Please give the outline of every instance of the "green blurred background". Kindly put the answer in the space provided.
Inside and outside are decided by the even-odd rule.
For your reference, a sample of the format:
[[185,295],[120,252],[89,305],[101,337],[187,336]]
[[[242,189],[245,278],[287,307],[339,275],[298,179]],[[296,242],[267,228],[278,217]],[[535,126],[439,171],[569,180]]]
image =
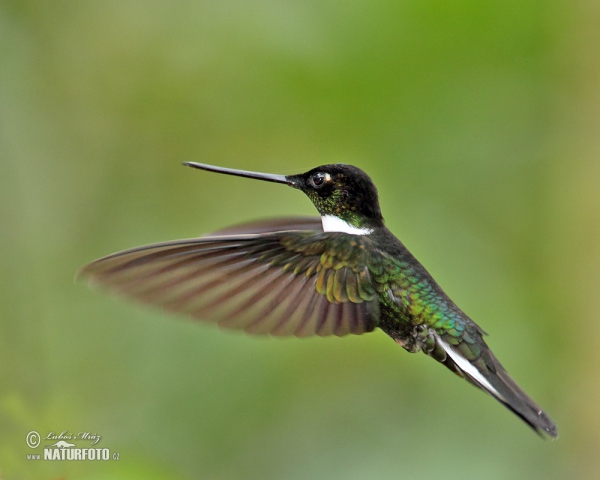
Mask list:
[[[0,1],[0,477],[7,479],[85,478],[90,479],[455,479],[600,478],[599,266],[600,262],[600,9],[597,1],[309,1],[52,1]],[[199,172],[180,166],[186,160],[275,173],[298,173],[323,163],[352,163],[368,171],[378,186],[388,225],[420,259],[456,302],[491,334],[488,341],[509,371],[557,422],[561,437],[557,442],[542,441],[509,412],[425,356],[407,354],[380,332],[353,338],[269,339],[224,332],[110,298],[73,282],[75,270],[99,256],[137,245],[193,236],[248,219],[314,212],[304,195],[281,186]],[[27,462],[25,436],[31,430],[99,433],[102,447],[121,454],[119,462]]]

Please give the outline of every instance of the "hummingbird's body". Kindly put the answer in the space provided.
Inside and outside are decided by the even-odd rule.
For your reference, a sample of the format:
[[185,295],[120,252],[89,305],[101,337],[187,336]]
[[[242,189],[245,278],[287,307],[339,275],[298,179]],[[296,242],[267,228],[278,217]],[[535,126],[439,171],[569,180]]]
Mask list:
[[307,193],[321,215],[321,219],[283,219],[251,223],[223,230],[204,237],[141,247],[112,255],[91,263],[81,271],[94,282],[148,303],[204,320],[211,320],[226,328],[242,329],[250,333],[299,336],[360,334],[380,328],[410,353],[422,351],[497,399],[537,431],[557,437],[556,425],[512,380],[483,340],[485,332],[457,307],[410,252],[384,225],[374,184],[362,170],[348,165],[324,165],[304,174],[289,176],[261,174],[186,162],[194,168],[288,184]]

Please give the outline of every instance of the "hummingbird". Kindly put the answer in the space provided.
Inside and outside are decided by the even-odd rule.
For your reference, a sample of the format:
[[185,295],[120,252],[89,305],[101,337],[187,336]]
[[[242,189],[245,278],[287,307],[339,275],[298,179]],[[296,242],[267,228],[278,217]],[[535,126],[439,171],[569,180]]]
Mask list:
[[297,175],[268,174],[227,168],[186,161],[186,166],[202,170],[284,184],[305,192],[321,216],[281,218],[252,222],[226,228],[198,238],[165,242],[130,249],[101,258],[83,267],[79,274],[91,283],[127,297],[196,319],[215,322],[223,328],[243,330],[248,333],[298,337],[361,334],[380,329],[410,353],[423,352],[475,386],[489,394],[510,410],[541,436],[557,437],[557,427],[550,418],[512,379],[485,342],[486,333],[453,302],[421,264],[384,224],[375,184],[365,172],[354,166],[343,164],[323,165]]

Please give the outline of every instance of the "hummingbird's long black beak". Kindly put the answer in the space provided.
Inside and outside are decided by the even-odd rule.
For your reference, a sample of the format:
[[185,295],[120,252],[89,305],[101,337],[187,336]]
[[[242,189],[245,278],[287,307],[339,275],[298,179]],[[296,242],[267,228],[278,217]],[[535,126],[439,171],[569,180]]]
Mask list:
[[193,162],[183,162],[183,165],[203,170],[225,174],[250,178],[279,183],[286,184],[293,187],[296,187],[296,183],[293,178],[282,175],[262,173],[242,170],[226,168]]

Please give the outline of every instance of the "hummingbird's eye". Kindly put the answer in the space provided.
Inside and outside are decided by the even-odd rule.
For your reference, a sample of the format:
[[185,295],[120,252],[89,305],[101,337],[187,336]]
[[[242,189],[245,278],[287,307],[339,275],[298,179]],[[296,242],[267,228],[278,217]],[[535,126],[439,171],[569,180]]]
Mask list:
[[325,184],[326,178],[324,174],[319,172],[312,175],[311,180],[314,186],[318,188],[319,187],[323,186]]

